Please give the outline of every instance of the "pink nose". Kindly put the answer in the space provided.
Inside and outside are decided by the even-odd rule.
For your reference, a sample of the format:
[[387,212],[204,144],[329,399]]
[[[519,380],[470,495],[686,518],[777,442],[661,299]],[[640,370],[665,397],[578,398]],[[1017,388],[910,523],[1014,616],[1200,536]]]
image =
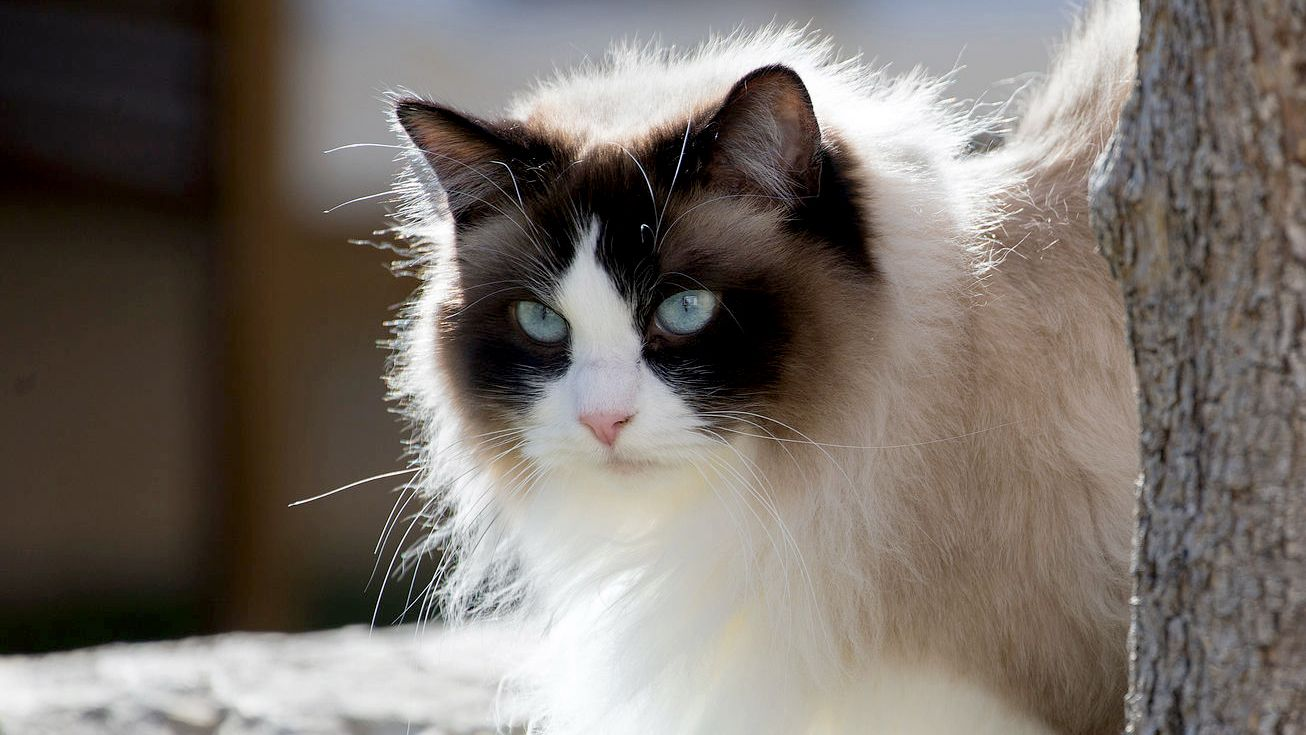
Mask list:
[[610,447],[614,444],[620,431],[631,419],[633,415],[617,412],[610,412],[606,413],[585,413],[578,418],[593,434],[599,441]]

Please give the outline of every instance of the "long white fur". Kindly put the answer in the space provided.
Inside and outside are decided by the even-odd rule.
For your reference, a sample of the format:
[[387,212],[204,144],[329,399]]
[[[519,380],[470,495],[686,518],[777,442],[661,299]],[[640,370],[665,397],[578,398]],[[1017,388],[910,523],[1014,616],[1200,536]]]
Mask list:
[[[1029,159],[1079,149],[1057,137],[1057,128],[981,165],[961,156],[972,134],[1001,124],[942,101],[945,82],[916,73],[897,79],[834,56],[829,43],[792,29],[717,39],[685,57],[650,48],[623,48],[599,65],[545,82],[513,106],[508,115],[550,125],[593,146],[623,144],[657,124],[682,120],[754,68],[779,63],[795,68],[808,87],[822,129],[836,132],[859,163],[877,232],[877,259],[889,291],[884,369],[858,377],[867,400],[832,418],[823,442],[851,447],[904,446],[892,452],[829,448],[827,462],[804,468],[758,467],[758,438],[734,436],[726,444],[703,432],[691,412],[638,361],[638,338],[621,297],[592,257],[595,222],[577,222],[580,254],[554,295],[556,308],[570,321],[581,359],[543,395],[519,444],[536,468],[477,468],[469,462],[470,443],[449,404],[430,314],[446,299],[454,234],[449,219],[420,196],[411,199],[404,217],[410,236],[428,244],[417,267],[425,282],[402,333],[393,386],[420,422],[421,462],[450,517],[430,535],[460,558],[440,592],[451,618],[488,611],[540,626],[541,645],[510,681],[506,718],[547,733],[1041,733],[1047,729],[941,661],[888,656],[845,631],[875,626],[876,582],[871,571],[844,564],[848,548],[870,544],[893,560],[898,513],[877,490],[906,483],[921,455],[908,445],[963,434],[970,427],[938,417],[929,376],[949,369],[973,290],[1002,259],[991,233],[1005,221],[999,198],[1037,174]],[[1118,58],[1130,22],[1113,21],[1108,31],[1088,31],[1067,52],[1075,62],[1053,77],[1032,108],[1059,105],[1102,80],[1074,68],[1096,54]],[[645,472],[615,473],[603,463],[609,458],[573,418],[586,402],[636,413],[617,446],[623,458],[657,465]],[[803,485],[779,508],[775,484]]]

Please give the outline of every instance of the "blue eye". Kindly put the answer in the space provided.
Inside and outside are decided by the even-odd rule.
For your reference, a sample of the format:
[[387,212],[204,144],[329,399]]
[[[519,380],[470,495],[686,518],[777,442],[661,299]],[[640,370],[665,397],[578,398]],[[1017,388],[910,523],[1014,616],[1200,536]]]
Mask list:
[[655,318],[660,327],[670,333],[683,336],[693,334],[703,329],[711,320],[715,314],[718,302],[717,298],[712,292],[705,290],[687,290],[676,294],[663,301],[657,308]]
[[513,305],[514,315],[519,326],[528,336],[539,342],[549,344],[558,343],[566,339],[569,331],[567,322],[560,314],[544,304],[534,301],[518,301]]

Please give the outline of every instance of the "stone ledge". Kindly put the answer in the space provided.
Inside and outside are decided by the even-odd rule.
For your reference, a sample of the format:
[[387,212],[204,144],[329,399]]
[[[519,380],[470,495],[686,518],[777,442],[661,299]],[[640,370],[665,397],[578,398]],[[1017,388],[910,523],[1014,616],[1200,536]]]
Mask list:
[[521,650],[512,636],[489,628],[448,632],[433,627],[419,632],[411,626],[370,631],[362,626],[305,634],[231,634],[169,642],[112,645],[57,654],[0,658],[0,735],[176,734],[193,735],[479,735],[491,733],[496,683]]

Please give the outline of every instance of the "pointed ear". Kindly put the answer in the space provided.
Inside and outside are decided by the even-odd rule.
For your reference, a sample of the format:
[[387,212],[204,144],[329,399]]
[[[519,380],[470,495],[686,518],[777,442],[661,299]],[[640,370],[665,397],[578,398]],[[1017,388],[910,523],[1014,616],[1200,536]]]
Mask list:
[[788,67],[776,65],[756,69],[736,83],[704,132],[714,135],[706,167],[709,184],[737,190],[745,190],[789,200],[816,192],[820,176],[821,134],[807,89],[798,74]]
[[395,121],[415,147],[433,176],[423,182],[435,193],[443,193],[456,223],[461,225],[494,210],[498,201],[514,196],[518,186],[513,169],[521,171],[531,152],[519,141],[511,140],[492,125],[439,105],[420,100],[404,99],[395,104]]

